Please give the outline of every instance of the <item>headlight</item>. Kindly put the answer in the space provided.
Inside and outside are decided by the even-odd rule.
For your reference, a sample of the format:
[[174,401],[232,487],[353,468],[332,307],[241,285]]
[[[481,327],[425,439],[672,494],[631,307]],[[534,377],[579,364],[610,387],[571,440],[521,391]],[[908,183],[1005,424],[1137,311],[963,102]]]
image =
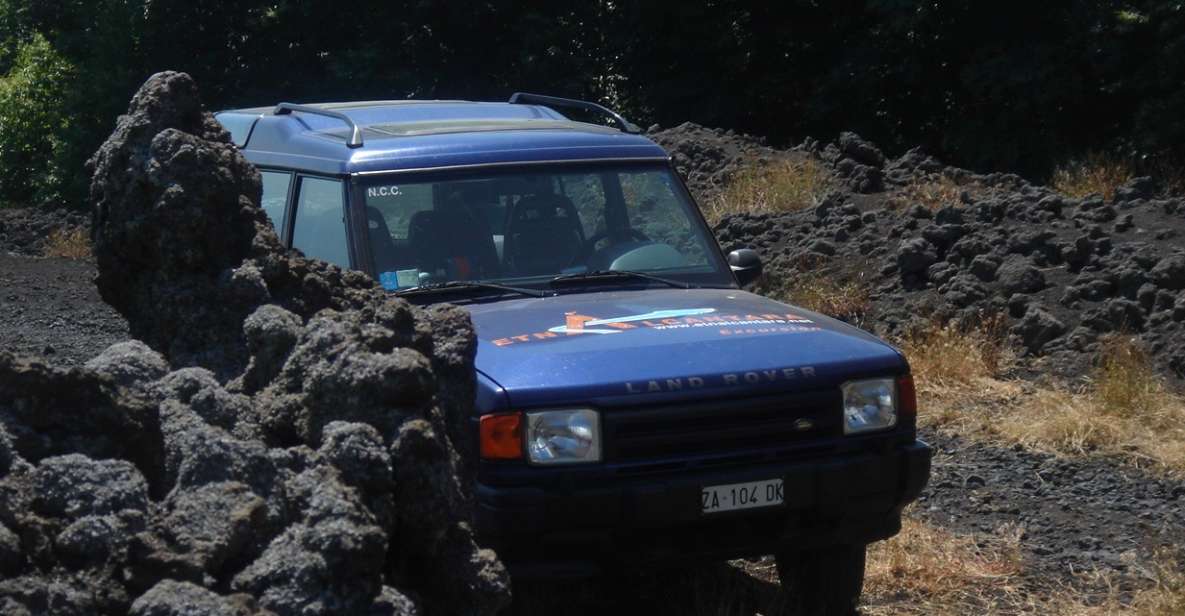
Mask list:
[[894,379],[886,378],[849,382],[842,385],[844,412],[844,434],[854,434],[891,428],[897,424],[897,393]]
[[535,464],[563,464],[597,462],[601,460],[600,425],[598,412],[590,409],[574,409],[566,410],[527,412],[527,437],[526,442],[529,461]]

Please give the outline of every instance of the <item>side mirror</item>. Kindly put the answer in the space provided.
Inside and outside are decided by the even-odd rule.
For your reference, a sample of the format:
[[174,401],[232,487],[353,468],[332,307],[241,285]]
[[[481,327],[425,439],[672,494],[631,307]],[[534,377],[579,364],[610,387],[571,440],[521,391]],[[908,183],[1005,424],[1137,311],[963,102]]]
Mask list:
[[742,286],[747,285],[757,280],[761,275],[763,271],[763,265],[760,257],[756,251],[751,249],[740,249],[732,251],[728,255],[728,262],[732,271],[738,282]]

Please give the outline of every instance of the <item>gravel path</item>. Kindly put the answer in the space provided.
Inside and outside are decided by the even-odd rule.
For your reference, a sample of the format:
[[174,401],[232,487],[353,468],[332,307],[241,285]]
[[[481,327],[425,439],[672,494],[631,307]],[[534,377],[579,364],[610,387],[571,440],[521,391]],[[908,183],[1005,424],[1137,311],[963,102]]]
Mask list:
[[0,253],[0,348],[22,354],[48,356],[59,364],[72,365],[82,363],[110,345],[128,338],[127,323],[113,309],[102,302],[92,281],[96,269],[91,263],[55,258],[32,258]]

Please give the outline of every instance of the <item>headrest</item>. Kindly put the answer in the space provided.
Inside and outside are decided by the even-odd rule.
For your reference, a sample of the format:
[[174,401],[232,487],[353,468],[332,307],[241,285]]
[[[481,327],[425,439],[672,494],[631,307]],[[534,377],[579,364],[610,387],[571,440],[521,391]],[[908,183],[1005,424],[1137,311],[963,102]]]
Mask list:
[[569,199],[565,196],[552,194],[544,194],[540,195],[530,195],[522,198],[515,204],[513,219],[518,222],[525,221],[531,221],[570,217],[574,212],[574,207]]

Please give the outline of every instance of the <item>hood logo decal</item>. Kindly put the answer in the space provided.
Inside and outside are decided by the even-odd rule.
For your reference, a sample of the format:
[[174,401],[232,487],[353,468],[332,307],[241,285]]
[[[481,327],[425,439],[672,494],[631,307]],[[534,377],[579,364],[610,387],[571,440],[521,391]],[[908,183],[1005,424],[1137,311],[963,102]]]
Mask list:
[[[714,308],[659,310],[644,314],[602,319],[580,315],[573,312],[566,313],[566,324],[561,326],[553,327],[547,331],[554,333],[575,334],[615,334],[636,327],[628,324],[641,321],[646,322],[668,320],[707,314],[715,312]],[[614,329],[597,328],[597,326],[608,326]]]
[[661,309],[639,314],[602,318],[571,312],[565,313],[565,323],[537,332],[496,338],[491,340],[492,344],[499,347],[563,339],[574,336],[593,335],[610,335],[642,330],[663,331],[699,328],[716,328],[721,336],[807,332],[820,330],[810,319],[793,313],[734,314],[717,314],[716,308],[689,308],[685,309]]
[[626,393],[633,394],[671,392],[692,389],[746,385],[757,385],[805,379],[813,379],[818,375],[814,365],[773,369],[769,369],[701,376],[682,377],[624,382]]

